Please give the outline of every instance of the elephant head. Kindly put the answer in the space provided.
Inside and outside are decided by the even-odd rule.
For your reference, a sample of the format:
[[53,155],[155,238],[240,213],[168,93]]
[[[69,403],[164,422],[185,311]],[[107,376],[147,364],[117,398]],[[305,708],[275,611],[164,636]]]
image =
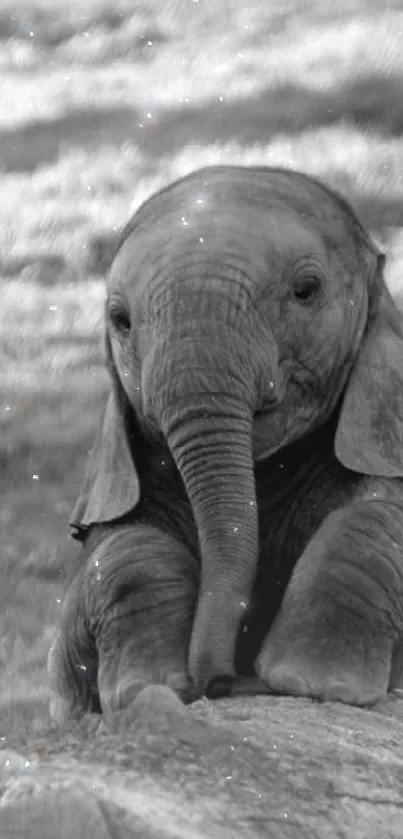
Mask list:
[[[189,656],[189,672],[200,689],[232,679],[235,640],[250,597],[256,569],[258,546],[258,518],[253,465],[322,425],[336,412],[340,412],[335,447],[338,459],[350,470],[386,475],[403,474],[402,426],[393,415],[402,405],[403,344],[401,327],[382,277],[383,258],[346,202],[319,182],[299,173],[280,169],[229,167],[206,168],[172,184],[143,204],[125,230],[110,272],[106,308],[107,345],[112,376],[112,387],[100,433],[89,462],[84,487],[71,521],[81,532],[95,523],[115,521],[137,505],[142,491],[137,459],[144,436],[157,447],[167,444],[182,477],[197,527],[201,559],[201,583]],[[387,423],[388,433],[380,433],[380,423]]]

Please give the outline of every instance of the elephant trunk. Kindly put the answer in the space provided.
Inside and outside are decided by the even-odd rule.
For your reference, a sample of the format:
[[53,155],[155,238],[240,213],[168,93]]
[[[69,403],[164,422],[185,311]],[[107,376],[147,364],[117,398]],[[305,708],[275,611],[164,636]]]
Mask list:
[[172,353],[165,351],[165,357],[170,357],[174,370],[167,376],[163,356],[153,358],[152,371],[165,370],[164,380],[160,375],[150,391],[159,395],[152,411],[166,439],[182,477],[192,508],[197,528],[201,557],[201,583],[189,654],[189,671],[198,690],[216,695],[229,692],[234,675],[235,645],[241,621],[247,610],[256,571],[258,544],[257,506],[254,478],[252,432],[254,393],[253,375],[240,377],[239,370],[230,370],[228,364],[211,363],[211,349],[209,363],[204,361],[192,366],[192,358],[187,358],[184,365],[183,358],[174,362]]
[[203,409],[203,422],[184,416],[182,427],[168,434],[168,441],[182,475],[195,517],[198,532],[201,557],[201,583],[189,654],[189,670],[197,688],[215,695],[227,693],[234,676],[235,643],[241,621],[246,615],[256,570],[258,543],[257,509],[253,467],[251,421],[244,406],[239,406],[239,417],[233,404],[228,406],[224,419]]

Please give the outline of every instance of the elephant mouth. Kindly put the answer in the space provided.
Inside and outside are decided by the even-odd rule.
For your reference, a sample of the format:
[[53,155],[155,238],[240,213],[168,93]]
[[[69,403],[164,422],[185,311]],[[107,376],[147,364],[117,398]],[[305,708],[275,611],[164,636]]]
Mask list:
[[255,412],[253,419],[252,435],[253,451],[253,457],[254,461],[260,461],[265,459],[276,453],[278,450],[284,446],[284,431],[281,424],[281,417],[276,418],[274,405],[272,409],[266,409]]

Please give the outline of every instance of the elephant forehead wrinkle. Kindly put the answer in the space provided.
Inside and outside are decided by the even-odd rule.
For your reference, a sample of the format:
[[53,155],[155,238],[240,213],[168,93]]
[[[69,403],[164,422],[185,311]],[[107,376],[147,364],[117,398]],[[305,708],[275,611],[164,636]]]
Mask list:
[[184,285],[181,278],[176,278],[176,282],[172,282],[166,287],[161,287],[151,295],[147,308],[147,314],[150,319],[156,318],[169,322],[177,316],[182,316],[186,319],[193,318],[199,321],[203,313],[212,317],[216,314],[225,317],[246,311],[251,307],[252,297],[248,290],[239,283],[232,284],[232,280],[216,277],[207,278],[197,277]]

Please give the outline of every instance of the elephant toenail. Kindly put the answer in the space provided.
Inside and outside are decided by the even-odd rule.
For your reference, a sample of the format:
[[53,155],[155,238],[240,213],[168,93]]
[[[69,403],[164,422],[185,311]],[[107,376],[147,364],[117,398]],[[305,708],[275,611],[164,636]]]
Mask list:
[[310,692],[309,685],[303,677],[284,666],[278,666],[273,668],[266,681],[269,686],[275,693],[295,695],[296,696],[304,696],[309,695]]
[[230,696],[232,692],[233,682],[233,678],[229,676],[221,676],[213,678],[208,684],[206,691],[206,696],[209,698],[217,698]]
[[328,701],[339,701],[348,704],[355,704],[359,703],[359,690],[347,681],[335,680],[326,685],[323,691],[323,698]]
[[176,693],[168,686],[153,684],[145,687],[137,696],[134,702],[134,706],[137,713],[154,715],[159,713],[179,715],[180,716],[187,715],[186,707]]

